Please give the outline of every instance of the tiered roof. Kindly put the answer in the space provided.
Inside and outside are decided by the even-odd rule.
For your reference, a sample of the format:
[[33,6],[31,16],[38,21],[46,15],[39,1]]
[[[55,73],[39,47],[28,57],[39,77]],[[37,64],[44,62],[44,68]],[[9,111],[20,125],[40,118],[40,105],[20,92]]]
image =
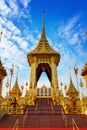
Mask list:
[[[44,11],[43,9],[42,16],[42,30],[41,37],[38,44],[35,49],[34,49],[28,53],[27,57],[32,56],[30,55],[34,56],[33,55],[35,56],[39,54],[40,55],[46,54],[47,55],[51,55],[55,56],[55,54],[58,58],[59,60],[60,58],[60,54],[56,51],[53,49],[52,48],[49,44],[47,39],[46,36],[44,22]],[[28,57],[28,62],[30,60]]]
[[83,76],[87,75],[87,62],[82,70],[81,75]]

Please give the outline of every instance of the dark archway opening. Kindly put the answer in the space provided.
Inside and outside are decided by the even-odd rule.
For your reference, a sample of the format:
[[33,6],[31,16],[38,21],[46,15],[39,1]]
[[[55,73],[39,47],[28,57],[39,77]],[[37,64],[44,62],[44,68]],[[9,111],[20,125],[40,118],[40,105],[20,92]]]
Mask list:
[[36,71],[36,83],[37,83],[40,77],[42,72],[46,72],[48,78],[50,82],[52,81],[51,70],[51,69],[48,63],[40,63],[37,68]]

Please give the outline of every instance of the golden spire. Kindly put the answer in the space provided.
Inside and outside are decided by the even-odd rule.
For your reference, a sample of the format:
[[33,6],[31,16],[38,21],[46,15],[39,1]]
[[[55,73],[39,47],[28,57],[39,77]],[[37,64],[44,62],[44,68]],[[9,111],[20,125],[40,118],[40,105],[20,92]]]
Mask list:
[[42,29],[41,40],[45,40],[46,38],[45,28],[44,23],[44,14],[45,12],[43,8],[42,10]]
[[18,66],[17,68],[17,73],[16,78],[16,82],[18,85]]
[[71,73],[70,68],[69,66],[70,76],[70,85],[74,84],[72,82]]

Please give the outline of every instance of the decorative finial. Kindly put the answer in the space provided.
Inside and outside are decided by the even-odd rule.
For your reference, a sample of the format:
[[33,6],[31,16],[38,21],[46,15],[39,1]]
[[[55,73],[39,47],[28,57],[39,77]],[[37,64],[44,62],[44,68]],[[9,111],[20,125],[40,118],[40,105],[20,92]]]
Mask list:
[[1,61],[1,55],[0,58],[0,64],[2,64]]
[[16,79],[18,83],[18,71],[19,67],[17,65],[17,76]]
[[69,70],[70,76],[71,78],[71,72],[70,67],[69,65]]
[[1,30],[0,35],[0,41],[1,43],[2,32]]
[[42,10],[43,15],[45,12],[44,7]]
[[85,33],[86,37],[87,35],[87,30]]
[[41,39],[46,39],[45,29],[44,22],[44,14],[45,12],[43,8],[42,11],[42,30]]
[[71,75],[70,66],[69,66],[70,78],[70,84],[72,84],[72,80]]

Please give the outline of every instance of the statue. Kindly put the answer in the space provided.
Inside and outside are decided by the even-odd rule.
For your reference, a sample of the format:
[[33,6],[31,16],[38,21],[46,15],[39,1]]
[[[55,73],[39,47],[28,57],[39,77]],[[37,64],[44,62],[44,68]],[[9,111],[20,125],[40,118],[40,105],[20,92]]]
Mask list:
[[18,104],[16,98],[17,97],[14,97],[12,103],[11,101],[11,105],[13,105],[13,111],[16,111],[16,107]]
[[76,98],[74,97],[71,98],[71,103],[73,110],[74,113],[76,110]]

